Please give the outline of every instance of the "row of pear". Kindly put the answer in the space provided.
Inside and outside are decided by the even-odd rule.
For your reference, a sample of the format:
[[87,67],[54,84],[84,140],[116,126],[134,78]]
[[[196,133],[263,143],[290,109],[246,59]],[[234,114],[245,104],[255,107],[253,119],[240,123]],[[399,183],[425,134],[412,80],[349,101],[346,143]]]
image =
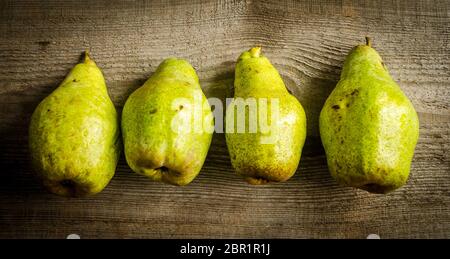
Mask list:
[[[164,60],[151,77],[128,97],[123,109],[120,123],[115,108],[108,95],[102,72],[86,52],[84,61],[74,67],[61,84],[37,106],[32,116],[29,129],[29,145],[34,172],[48,190],[61,196],[82,196],[94,194],[103,190],[114,175],[121,150],[123,146],[127,163],[133,171],[154,180],[176,185],[187,185],[198,175],[204,163],[211,143],[212,135],[211,131],[174,130],[173,124],[177,128],[190,127],[194,122],[193,117],[198,116],[209,125],[214,125],[214,116],[201,89],[196,71],[186,60],[174,58]],[[341,185],[355,187],[374,193],[387,193],[404,185],[407,181],[419,131],[418,117],[411,103],[391,77],[378,53],[371,47],[371,41],[367,37],[366,44],[357,46],[350,51],[344,63],[339,82],[326,101],[320,114],[319,123],[321,140],[326,153],[328,168],[333,178]],[[225,120],[233,123],[237,98],[268,98],[277,99],[277,112],[271,112],[269,132],[225,132],[226,141],[232,165],[236,172],[252,185],[286,181],[293,176],[297,169],[306,137],[306,116],[302,105],[287,89],[278,71],[262,53],[260,47],[254,47],[239,56],[235,68],[234,99],[228,107]],[[174,106],[177,100],[190,100],[199,95],[206,105],[199,109],[191,109],[188,104],[180,103]],[[250,123],[248,115],[245,119],[246,125]]]

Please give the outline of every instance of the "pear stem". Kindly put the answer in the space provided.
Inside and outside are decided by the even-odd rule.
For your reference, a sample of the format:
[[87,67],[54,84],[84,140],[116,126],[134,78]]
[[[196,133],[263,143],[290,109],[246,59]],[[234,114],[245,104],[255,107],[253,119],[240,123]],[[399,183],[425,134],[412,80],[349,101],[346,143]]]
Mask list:
[[369,37],[365,37],[366,43],[367,46],[371,47],[372,45],[372,39]]
[[91,60],[89,53],[89,50],[86,49],[84,53],[84,63],[89,63]]
[[261,47],[254,47],[250,49],[250,53],[251,57],[257,58],[260,57],[261,51]]

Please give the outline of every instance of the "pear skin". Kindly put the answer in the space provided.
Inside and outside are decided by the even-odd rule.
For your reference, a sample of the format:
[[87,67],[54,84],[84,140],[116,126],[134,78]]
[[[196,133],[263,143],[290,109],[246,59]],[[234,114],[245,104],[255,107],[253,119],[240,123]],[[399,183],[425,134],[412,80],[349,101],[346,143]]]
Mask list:
[[413,156],[419,133],[419,122],[417,114],[412,104],[392,78],[378,53],[371,46],[370,38],[365,45],[358,45],[350,52],[345,61],[339,82],[326,101],[320,115],[320,133],[323,145],[326,153],[328,166],[332,176],[342,185],[356,187],[374,193],[388,193],[404,185],[407,181]]
[[[233,101],[228,105],[226,113],[226,140],[232,164],[237,174],[243,177],[248,183],[257,185],[272,182],[283,182],[293,176],[298,166],[306,136],[306,117],[303,108],[297,99],[288,92],[280,75],[267,58],[261,54],[261,47],[256,47],[242,53],[237,62],[235,72],[235,91]],[[245,131],[239,130],[239,115],[245,115],[245,126]],[[267,118],[267,123],[263,123],[262,119]],[[246,103],[250,106],[245,107]]]
[[126,159],[128,164],[134,172],[144,175],[155,181],[160,181],[174,185],[187,185],[198,175],[204,162],[211,142],[214,125],[212,111],[200,86],[198,77],[193,67],[186,60],[170,58],[163,61],[159,66],[156,71],[143,85],[130,95],[125,104],[122,116],[122,128]]
[[32,165],[38,177],[49,191],[58,195],[72,197],[91,195],[102,191],[114,175],[120,152],[120,145],[118,117],[114,106],[109,97],[102,73],[93,60],[85,53],[84,62],[75,66],[56,90],[55,90],[38,105],[32,116],[29,131],[29,145]]

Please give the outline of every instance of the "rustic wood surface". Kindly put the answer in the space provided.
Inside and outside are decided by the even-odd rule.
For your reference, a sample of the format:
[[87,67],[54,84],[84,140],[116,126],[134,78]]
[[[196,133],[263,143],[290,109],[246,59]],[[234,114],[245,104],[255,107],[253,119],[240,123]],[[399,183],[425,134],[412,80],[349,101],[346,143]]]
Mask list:
[[[337,0],[315,1],[100,1],[31,1],[1,0],[0,8],[0,238],[64,238],[72,232],[85,238],[364,238],[372,232],[384,238],[450,238],[450,1],[365,1]],[[235,61],[240,53],[254,45],[263,45],[263,51],[280,71],[288,87],[298,98],[306,109],[308,121],[308,138],[297,174],[287,182],[264,186],[251,186],[235,175],[231,167],[223,134],[216,134],[203,170],[193,183],[184,187],[175,187],[152,182],[131,172],[122,156],[114,179],[103,192],[93,197],[80,199],[62,198],[46,193],[33,178],[28,157],[27,132],[30,116],[36,105],[58,85],[85,49],[89,49],[104,73],[111,97],[120,112],[127,96],[144,82],[165,57],[174,56],[188,59],[197,70],[206,96],[226,98],[232,90]],[[338,186],[329,175],[324,154],[318,135],[318,115],[325,99],[337,82],[344,57],[353,46],[363,42],[366,35],[374,38],[374,46],[382,56],[392,75],[413,103],[420,116],[420,138],[413,161],[410,180],[404,188],[384,196]]]

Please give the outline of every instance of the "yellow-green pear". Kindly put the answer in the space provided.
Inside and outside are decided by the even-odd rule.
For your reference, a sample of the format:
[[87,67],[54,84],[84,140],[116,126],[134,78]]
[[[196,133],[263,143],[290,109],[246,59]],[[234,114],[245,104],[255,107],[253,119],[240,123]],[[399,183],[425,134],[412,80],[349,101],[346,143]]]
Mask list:
[[29,131],[29,143],[32,165],[38,177],[49,191],[62,196],[84,196],[98,193],[104,189],[114,175],[120,152],[120,143],[118,117],[114,106],[109,97],[102,73],[93,60],[85,53],[84,61],[73,68],[59,87],[55,90],[38,105],[32,116]]
[[190,183],[199,173],[205,160],[211,142],[214,126],[211,108],[200,86],[198,77],[193,67],[186,60],[170,58],[163,61],[159,66],[156,71],[143,85],[130,95],[125,104],[122,116],[122,128],[126,159],[128,164],[134,172],[144,175],[155,181],[160,181],[174,185],[185,185]]
[[320,134],[327,158],[328,166],[332,176],[342,185],[356,187],[374,193],[386,193],[394,190],[402,186],[407,182],[414,151],[419,135],[419,123],[417,114],[413,106],[400,88],[391,77],[378,53],[371,46],[370,38],[365,45],[358,45],[350,52],[345,61],[339,82],[326,101],[320,115]]
[[255,47],[247,51],[243,52],[238,59],[235,71],[234,98],[228,106],[226,112],[226,140],[232,164],[238,175],[242,176],[250,184],[261,184],[286,181],[293,176],[298,166],[306,136],[306,118],[304,110],[298,100],[289,93],[280,75],[267,58],[261,54],[261,47]]

